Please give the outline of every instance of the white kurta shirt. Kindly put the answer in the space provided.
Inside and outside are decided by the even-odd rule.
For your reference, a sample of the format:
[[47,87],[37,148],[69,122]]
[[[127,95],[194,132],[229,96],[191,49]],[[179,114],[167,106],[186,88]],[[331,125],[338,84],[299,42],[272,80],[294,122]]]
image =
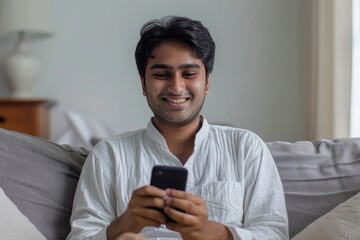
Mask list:
[[[196,136],[194,150],[184,166],[188,171],[188,179],[186,191],[199,196],[206,201],[209,219],[226,225],[233,235],[235,240],[244,239],[288,239],[288,229],[287,216],[283,190],[276,166],[270,153],[265,144],[254,134],[246,130],[221,126],[209,125],[204,118],[202,126]],[[86,160],[79,181],[75,196],[71,221],[72,231],[67,239],[99,239],[106,240],[106,228],[114,219],[124,213],[134,190],[145,185],[149,185],[152,167],[158,165],[183,166],[179,160],[169,151],[165,139],[150,121],[146,129],[120,135],[103,141],[97,144]],[[163,225],[159,228],[149,227],[144,228],[140,234],[148,239],[181,239],[180,234],[167,229]]]

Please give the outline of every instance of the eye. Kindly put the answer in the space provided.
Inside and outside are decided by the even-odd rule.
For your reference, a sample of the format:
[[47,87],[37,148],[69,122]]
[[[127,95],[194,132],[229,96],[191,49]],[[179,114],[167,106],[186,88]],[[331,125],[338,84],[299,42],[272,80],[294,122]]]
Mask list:
[[165,72],[166,73],[162,72],[157,72],[159,73],[154,73],[153,76],[154,78],[159,79],[168,79],[170,76],[170,74]]
[[197,73],[198,72],[188,71],[186,72],[184,72],[183,75],[184,78],[188,79],[196,77]]

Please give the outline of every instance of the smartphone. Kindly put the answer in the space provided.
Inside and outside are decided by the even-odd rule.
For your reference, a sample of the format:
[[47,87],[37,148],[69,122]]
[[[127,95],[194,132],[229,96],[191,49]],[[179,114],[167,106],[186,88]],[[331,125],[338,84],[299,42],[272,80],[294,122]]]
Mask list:
[[165,189],[170,188],[185,191],[186,189],[186,185],[188,172],[186,168],[182,167],[166,166],[161,165],[157,165],[153,167],[151,177],[150,185],[152,185],[165,190]]
[[[165,166],[161,165],[157,165],[153,167],[151,177],[150,185],[152,185],[165,190],[165,189],[170,188],[184,191],[186,190],[186,186],[188,173],[187,169],[183,167]],[[167,221],[174,222],[176,222],[174,220],[169,217],[167,217]],[[156,210],[163,211],[159,209],[158,209]]]

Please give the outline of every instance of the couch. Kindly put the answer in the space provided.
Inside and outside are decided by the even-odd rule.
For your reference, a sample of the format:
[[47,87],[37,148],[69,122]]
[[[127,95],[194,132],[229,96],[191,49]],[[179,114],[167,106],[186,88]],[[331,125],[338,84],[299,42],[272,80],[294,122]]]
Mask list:
[[[360,190],[360,138],[345,138],[333,140],[301,141],[293,143],[276,141],[267,143],[276,163],[283,183],[289,220],[290,237],[294,239],[318,239],[308,237],[311,231],[318,233],[322,226],[316,223],[325,216],[325,230],[329,227],[329,222],[335,226],[340,226],[330,217],[334,217],[332,211],[340,206],[340,212],[352,212],[349,222],[357,222],[343,233],[351,236],[343,239],[359,239],[355,238],[351,238],[352,231],[360,231],[359,224],[356,219],[359,215],[358,209],[351,209],[348,205],[359,199],[355,199]],[[62,145],[43,139],[16,132],[0,129],[0,187],[21,214],[47,239],[65,239],[70,230],[69,220],[72,207],[72,201],[82,166],[90,150],[66,145]],[[342,221],[340,225],[348,224],[341,216]],[[301,238],[302,233],[307,237]],[[328,235],[325,239],[331,239]]]

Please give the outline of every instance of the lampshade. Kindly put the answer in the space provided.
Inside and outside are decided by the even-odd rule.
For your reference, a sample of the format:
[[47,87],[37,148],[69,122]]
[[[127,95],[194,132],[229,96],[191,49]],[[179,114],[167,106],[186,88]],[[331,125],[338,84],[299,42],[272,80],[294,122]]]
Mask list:
[[0,34],[5,35],[22,32],[26,35],[32,36],[41,37],[51,36],[54,32],[53,11],[52,4],[52,0],[0,0]]
[[39,67],[39,61],[35,54],[31,52],[26,48],[25,41],[28,38],[41,38],[53,35],[54,31],[52,0],[0,0],[0,36],[7,36],[16,35],[18,38],[14,49],[2,60],[2,74],[9,87],[11,93],[11,97],[18,98],[26,98],[31,97],[31,92],[35,84]]

